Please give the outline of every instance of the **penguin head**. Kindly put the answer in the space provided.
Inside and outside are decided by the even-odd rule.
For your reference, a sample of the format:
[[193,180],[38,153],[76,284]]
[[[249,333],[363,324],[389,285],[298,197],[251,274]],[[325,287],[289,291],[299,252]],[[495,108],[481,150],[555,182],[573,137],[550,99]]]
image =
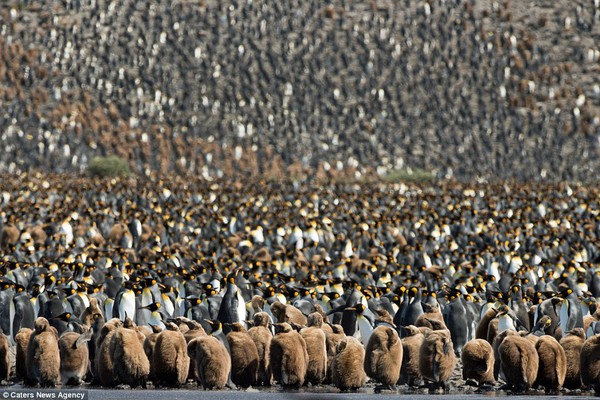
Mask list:
[[211,334],[214,334],[222,330],[222,323],[218,320],[205,320],[211,327],[212,331]]
[[273,325],[275,330],[276,335],[277,334],[282,333],[292,332],[293,329],[291,325],[287,323],[283,322],[285,323],[277,323]]
[[153,302],[141,308],[144,309],[154,312],[161,308],[161,304],[158,302]]
[[65,312],[51,319],[53,319],[62,320],[60,321],[68,322],[71,320],[72,314],[69,312]]
[[186,299],[190,304],[192,306],[200,305],[202,302],[202,300],[200,298],[196,297],[187,297]]

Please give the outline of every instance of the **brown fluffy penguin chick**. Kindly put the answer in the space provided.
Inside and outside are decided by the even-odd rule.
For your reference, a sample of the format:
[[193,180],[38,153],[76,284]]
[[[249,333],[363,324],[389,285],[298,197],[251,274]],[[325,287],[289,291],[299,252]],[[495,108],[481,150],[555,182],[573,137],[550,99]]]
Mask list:
[[212,336],[199,336],[188,343],[188,354],[193,361],[195,366],[196,380],[205,389],[222,389],[226,385],[231,369],[231,360],[228,352],[225,346],[216,338]]
[[63,385],[80,385],[83,381],[87,373],[89,365],[89,352],[88,343],[92,336],[92,330],[90,329],[83,334],[72,332],[66,332],[60,337],[58,342],[60,354],[60,372]]
[[354,337],[347,337],[338,344],[337,353],[333,358],[332,367],[332,381],[333,385],[342,390],[355,390],[363,386],[366,381],[366,374],[363,368],[365,355],[365,350],[362,344]]
[[564,349],[554,337],[549,335],[542,335],[538,340],[535,346],[538,355],[539,363],[536,384],[544,387],[546,392],[558,392],[563,386],[566,374],[567,364],[566,355]]
[[450,331],[445,329],[433,330],[426,334],[419,354],[419,369],[422,377],[445,388],[446,382],[451,375],[456,364],[456,359],[453,346],[451,339]]
[[119,383],[128,385],[132,388],[140,386],[145,388],[150,371],[150,363],[144,351],[143,344],[144,338],[142,334],[134,329],[119,327],[115,332],[110,341],[110,355],[112,363],[114,375]]
[[327,369],[327,356],[326,337],[325,333],[321,328],[323,324],[323,316],[319,313],[313,311],[308,317],[307,327],[302,329],[300,332],[306,343],[309,363],[307,368],[306,381],[314,385],[318,385],[325,381]]
[[151,325],[152,330],[153,332],[145,337],[144,343],[143,345],[145,354],[150,361],[150,372],[149,379],[153,382],[155,381],[154,364],[152,361],[154,354],[154,350],[158,336],[162,332],[162,328],[157,325]]
[[580,369],[582,385],[593,389],[596,393],[600,393],[600,335],[594,335],[587,339],[582,346],[580,356]]
[[90,298],[90,303],[88,307],[83,311],[81,318],[82,323],[90,328],[94,322],[98,317],[103,315],[98,305],[98,300],[95,298]]
[[330,325],[332,332],[330,333],[326,332],[327,362],[327,376],[326,381],[331,381],[331,370],[333,358],[337,353],[337,348],[339,343],[344,340],[346,336],[342,326],[338,324]]
[[418,327],[427,327],[431,329],[434,329],[430,321],[432,320],[439,321],[444,327],[439,329],[447,329],[444,321],[443,316],[440,310],[439,304],[422,304],[424,313],[417,318],[414,325]]
[[421,384],[422,378],[419,367],[419,360],[420,350],[424,340],[424,335],[420,329],[412,324],[403,328],[406,336],[401,339],[403,350],[403,354],[401,371],[399,383],[402,384],[407,384],[410,386],[417,386]]
[[271,311],[273,315],[277,320],[278,323],[286,323],[295,324],[300,326],[304,326],[307,324],[307,320],[303,313],[295,307],[289,304],[284,304],[276,300],[271,306]]
[[187,351],[187,344],[183,335],[175,324],[168,322],[165,324],[167,329],[159,333],[156,340],[153,353],[154,383],[158,386],[176,387],[185,384],[187,379],[190,361]]
[[226,337],[230,347],[231,361],[232,366],[231,375],[233,383],[242,387],[248,387],[255,384],[257,376],[257,372],[259,363],[259,357],[257,348],[253,340],[241,323],[237,322],[230,325],[232,329]]
[[567,366],[565,380],[563,386],[568,389],[573,390],[581,388],[580,359],[580,355],[582,347],[585,341],[585,331],[581,328],[575,328],[559,341],[565,352]]
[[497,381],[501,377],[504,379],[503,375],[501,376],[501,370],[502,368],[499,351],[499,347],[502,342],[507,336],[514,335],[518,335],[516,331],[510,330],[505,330],[495,337],[492,346],[494,357],[494,377]]
[[[494,308],[490,308],[482,315],[480,320],[476,328],[475,339],[481,339],[488,340],[488,329],[491,321],[494,320],[498,313],[498,310]],[[491,342],[487,342],[491,345]]]
[[531,341],[526,338],[519,335],[508,335],[502,341],[498,348],[501,363],[501,367],[507,383],[507,386],[516,391],[524,391],[530,389],[536,380],[539,363],[537,351]]
[[8,337],[0,330],[0,385],[2,381],[8,381],[10,377],[10,370],[11,366],[10,361],[10,342]]
[[110,349],[110,343],[117,329],[122,326],[122,321],[117,318],[113,318],[106,322],[102,327],[96,343],[96,356],[94,374],[95,379],[103,386],[108,387],[112,387],[117,385],[117,381],[115,379],[113,373],[113,367]]
[[182,332],[187,343],[188,343],[196,337],[200,337],[207,336],[206,332],[200,323],[196,321],[183,317],[178,317],[177,320],[184,323],[188,326],[188,330],[186,332]]
[[498,334],[498,326],[499,320],[498,318],[494,318],[489,322],[488,326],[487,335],[487,342],[493,345],[495,339]]
[[16,348],[15,367],[16,381],[23,380],[27,382],[29,381],[28,377],[27,366],[27,349],[30,338],[33,331],[28,328],[21,328],[15,336]]
[[367,375],[372,379],[388,387],[393,387],[399,380],[402,363],[403,353],[403,346],[397,332],[392,326],[382,325],[374,329],[370,337],[365,350],[365,356],[364,369]]
[[305,342],[301,335],[297,332],[287,323],[279,323],[275,325],[276,333],[271,342],[270,351],[270,360],[271,368],[274,380],[285,387],[299,387],[303,385],[305,380],[308,363],[308,355]]
[[471,380],[477,382],[478,385],[487,384],[492,384],[495,382],[493,373],[494,371],[494,356],[492,346],[484,339],[473,339],[464,346],[461,356],[463,372],[462,376],[464,380]]
[[268,327],[270,322],[270,318],[268,314],[264,312],[257,312],[253,318],[254,326],[248,330],[248,334],[253,340],[258,352],[259,359],[259,363],[257,371],[257,383],[261,385],[270,385],[271,378],[271,374],[269,361],[270,355],[270,347],[272,339],[272,334]]
[[27,365],[29,380],[34,384],[38,384],[42,387],[55,387],[60,381],[60,358],[58,344],[58,335],[56,329],[49,325],[48,320],[42,317],[38,317],[34,323],[34,330],[30,338],[27,349]]
[[[187,344],[188,344],[194,339],[198,337],[203,337],[207,336],[206,332],[200,323],[196,321],[183,317],[178,317],[177,321],[186,325],[187,325],[188,329],[185,333],[184,331],[183,334]],[[188,371],[188,379],[197,380],[197,376],[195,372],[195,362],[190,356],[190,363]]]

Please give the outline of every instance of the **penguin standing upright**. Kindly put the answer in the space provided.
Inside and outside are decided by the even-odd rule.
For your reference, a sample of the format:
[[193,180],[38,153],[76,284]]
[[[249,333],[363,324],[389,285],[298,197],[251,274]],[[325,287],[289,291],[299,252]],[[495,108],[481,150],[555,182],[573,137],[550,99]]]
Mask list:
[[30,381],[38,384],[43,387],[55,387],[60,381],[60,359],[58,343],[58,336],[56,330],[50,326],[48,320],[42,317],[38,317],[35,321],[34,330],[30,338],[27,349],[27,360],[28,376]]
[[8,337],[0,330],[0,386],[2,383],[2,381],[7,382],[10,376],[10,341]]
[[575,328],[574,330],[566,334],[559,342],[564,349],[567,362],[567,368],[564,383],[564,387],[571,390],[575,390],[581,388],[580,357],[581,349],[585,341],[585,333],[582,328]]
[[450,331],[446,329],[441,329],[437,330],[432,330],[426,333],[419,355],[419,369],[422,377],[430,381],[435,385],[439,385],[446,389],[446,383],[453,371],[456,364],[456,360]]
[[403,352],[403,348],[398,334],[394,326],[388,323],[382,323],[375,329],[366,345],[364,368],[367,375],[387,387],[394,387],[400,378],[400,372],[402,364]]
[[242,387],[248,387],[255,384],[256,380],[259,363],[259,357],[257,348],[252,338],[243,326],[239,323],[232,323],[232,329],[227,337],[231,353],[232,369],[232,379],[233,383]]
[[304,383],[308,366],[308,355],[305,341],[299,333],[293,330],[291,326],[287,323],[275,323],[276,333],[271,343],[270,350],[270,363],[274,379],[284,387],[301,387]]
[[[220,320],[211,320],[207,321],[210,325],[212,329],[210,335],[219,341],[226,349],[230,359],[231,359],[231,350],[229,342],[224,332],[223,325]],[[232,372],[232,367],[230,363],[229,370],[229,374],[227,380],[226,386],[232,388],[236,387],[232,380],[231,374]],[[232,330],[230,327],[230,331]]]
[[88,370],[89,358],[89,351],[87,343],[91,338],[93,332],[90,328],[86,333],[82,334],[74,332],[67,332],[61,336],[58,343],[60,354],[60,368],[61,380],[63,385],[77,385],[81,384]]
[[31,298],[27,292],[23,290],[17,290],[13,298],[14,308],[14,318],[12,324],[12,332],[16,334],[21,328],[33,328],[34,326],[35,314]]
[[337,349],[337,353],[334,357],[332,363],[332,383],[338,388],[342,390],[355,390],[361,387],[365,384],[367,378],[364,369],[365,350],[362,344],[354,337],[347,337],[339,343]]
[[[110,317],[119,319],[123,322],[127,317],[132,318],[136,318],[137,308],[136,296],[133,289],[135,285],[130,281],[126,281],[115,297],[114,302],[112,306],[112,314]],[[107,320],[109,317],[107,314]]]
[[581,306],[576,294],[570,287],[560,292],[559,296],[562,300],[559,317],[563,337],[575,328],[584,328]]
[[367,344],[373,331],[374,317],[373,313],[362,303],[359,303],[354,307],[346,309],[352,311],[356,313],[356,327],[354,335],[348,335],[356,337],[365,345]]
[[168,322],[166,325],[167,329],[160,332],[157,336],[152,358],[152,364],[154,369],[156,384],[159,386],[177,387],[185,383],[187,379],[190,363],[190,359],[187,353],[187,344],[183,335],[175,324]]
[[270,318],[268,314],[264,312],[258,312],[253,316],[254,326],[248,330],[248,333],[254,342],[259,356],[259,363],[257,373],[257,383],[260,385],[270,385],[271,375],[269,360],[270,356],[270,346],[272,339],[272,334],[268,327],[270,322]]
[[303,328],[300,332],[306,343],[309,362],[306,377],[306,381],[314,385],[319,385],[325,380],[327,369],[327,359],[326,336],[322,328],[323,322],[323,316],[317,312],[313,312],[308,317],[307,327]]
[[407,305],[403,310],[404,312],[400,321],[399,326],[415,325],[418,318],[424,313],[421,301],[422,296],[421,292],[418,287],[414,286],[408,289],[408,297],[409,301]]
[[[235,280],[235,275],[229,275],[226,279],[226,287],[220,307],[217,319],[224,324],[230,324],[236,322],[245,323],[246,317],[246,311],[245,304]],[[223,330],[226,335],[231,329],[230,325],[225,325]]]
[[448,298],[448,302],[445,306],[443,312],[445,324],[450,332],[453,344],[454,344],[454,351],[457,356],[461,354],[464,346],[468,340],[468,327],[469,321],[467,321],[467,314],[463,303],[461,300],[459,291],[454,291]]
[[510,297],[508,305],[522,324],[525,329],[530,330],[531,328],[529,321],[529,310],[524,301],[521,285],[512,285],[510,292]]

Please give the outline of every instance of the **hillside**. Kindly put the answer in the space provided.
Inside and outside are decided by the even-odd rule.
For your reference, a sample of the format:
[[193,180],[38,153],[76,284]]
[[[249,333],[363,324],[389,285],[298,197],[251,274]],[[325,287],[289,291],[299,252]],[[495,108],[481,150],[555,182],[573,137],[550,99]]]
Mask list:
[[11,173],[28,170],[60,172],[82,171],[94,155],[117,154],[127,159],[138,174],[175,173],[214,177],[240,174],[279,177],[318,173],[319,178],[342,173],[357,176],[415,167],[442,177],[533,180],[595,180],[600,166],[600,4],[597,0],[557,1],[333,1],[327,5],[318,0],[170,1],[108,0],[10,1],[0,8],[0,142],[5,151],[0,154],[0,170]]

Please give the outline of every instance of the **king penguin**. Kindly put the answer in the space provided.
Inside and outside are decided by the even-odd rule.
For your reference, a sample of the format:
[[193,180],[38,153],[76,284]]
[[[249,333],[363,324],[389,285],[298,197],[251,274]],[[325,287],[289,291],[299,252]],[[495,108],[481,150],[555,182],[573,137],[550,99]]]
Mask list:
[[[235,275],[231,274],[226,278],[226,287],[217,318],[222,324],[230,324],[235,322],[239,322],[245,325],[246,315],[246,311],[245,302],[238,287],[235,282]],[[227,334],[232,328],[228,325],[224,325],[224,333]]]
[[566,333],[571,331],[575,328],[583,328],[583,317],[580,303],[575,293],[570,287],[560,292],[560,296],[562,300],[559,317],[560,321],[560,326],[562,331],[563,337]]

